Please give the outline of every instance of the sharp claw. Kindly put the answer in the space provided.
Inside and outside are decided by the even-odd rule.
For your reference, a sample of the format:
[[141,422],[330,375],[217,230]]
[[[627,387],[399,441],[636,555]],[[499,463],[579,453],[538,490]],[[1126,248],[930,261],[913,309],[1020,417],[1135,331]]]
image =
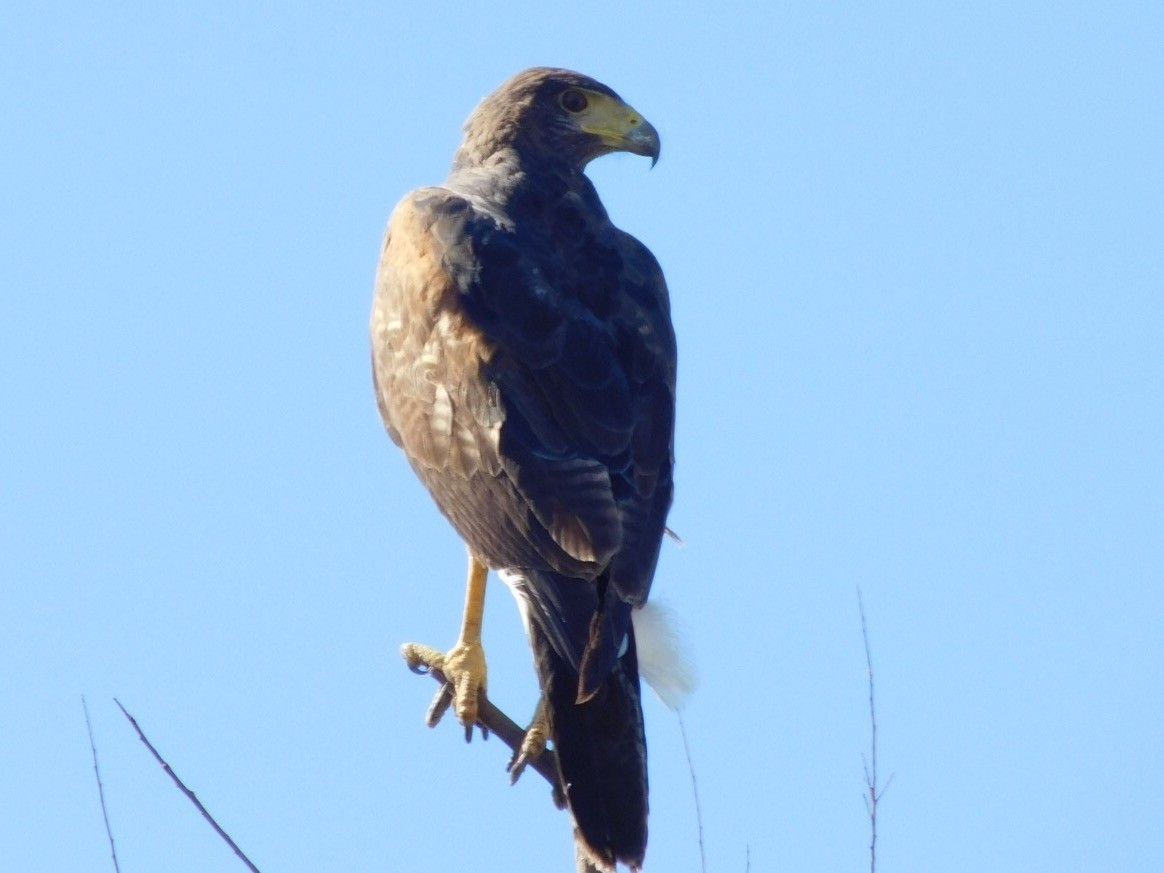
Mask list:
[[446,683],[441,688],[434,697],[432,702],[426,715],[426,725],[431,728],[436,726],[447,711],[452,703],[453,699],[453,689],[451,685]]
[[520,745],[511,758],[508,768],[511,785],[516,783],[530,762],[544,753],[546,748],[545,727],[531,722]]
[[410,670],[419,675],[429,675],[433,669],[440,669],[443,663],[443,654],[429,647],[414,643],[407,643],[401,646],[400,652]]
[[478,714],[481,708],[481,704],[486,698],[485,689],[480,686],[475,686],[471,677],[467,675],[458,677],[455,692],[455,711],[459,720],[469,733],[478,720]]
[[529,761],[528,756],[517,752],[511,759],[507,768],[510,775],[510,784],[515,785],[524,771]]

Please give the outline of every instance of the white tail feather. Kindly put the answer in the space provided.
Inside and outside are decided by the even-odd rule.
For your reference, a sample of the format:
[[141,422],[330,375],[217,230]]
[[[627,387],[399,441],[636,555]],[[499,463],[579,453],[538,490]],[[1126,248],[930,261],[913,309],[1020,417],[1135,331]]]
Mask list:
[[694,667],[686,653],[671,610],[655,601],[651,601],[631,612],[637,647],[639,673],[665,705],[672,710],[679,710],[696,687],[697,682]]

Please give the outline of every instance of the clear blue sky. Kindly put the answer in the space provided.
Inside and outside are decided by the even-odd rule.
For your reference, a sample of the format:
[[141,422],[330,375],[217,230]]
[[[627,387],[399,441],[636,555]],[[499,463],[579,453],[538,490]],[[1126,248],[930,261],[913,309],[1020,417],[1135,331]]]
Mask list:
[[[345,3],[322,5],[11,3],[0,16],[0,838],[8,870],[111,871],[79,699],[88,694],[123,872],[243,869],[165,778],[111,703],[117,695],[265,873],[312,870],[572,870],[568,823],[535,777],[509,789],[499,742],[466,747],[451,724],[429,732],[421,720],[434,683],[408,674],[395,653],[403,640],[452,643],[462,598],[463,550],[380,427],[369,382],[366,322],[382,226],[406,190],[441,180],[473,104],[512,72],[536,64],[572,66],[613,86],[661,130],[661,163],[614,155],[591,168],[613,219],[653,247],[669,278],[681,351],[675,527],[686,545],[667,545],[654,590],[681,614],[703,681],[685,716],[700,784],[709,870],[798,871],[860,871],[868,865],[862,767],[869,727],[856,588],[863,590],[877,675],[881,774],[896,774],[880,811],[881,871],[1154,871],[1164,863],[1164,10],[1160,3],[624,4]],[[653,795],[648,871],[698,871],[694,806],[676,718],[653,700],[647,704]],[[494,699],[520,719],[534,704],[532,668],[508,591],[490,591],[485,634]]]

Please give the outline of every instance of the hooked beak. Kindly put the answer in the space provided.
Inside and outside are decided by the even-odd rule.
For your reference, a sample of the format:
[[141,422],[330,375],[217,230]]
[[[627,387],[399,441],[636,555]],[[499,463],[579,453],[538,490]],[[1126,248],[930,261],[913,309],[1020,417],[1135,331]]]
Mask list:
[[655,165],[659,159],[661,144],[657,130],[647,120],[642,120],[639,124],[629,130],[626,135],[626,150],[636,154],[650,157],[652,161],[651,166]]
[[652,158],[652,168],[660,157],[660,140],[657,130],[634,108],[611,96],[589,91],[590,104],[580,120],[579,128],[597,137],[602,146],[600,154],[615,151],[625,151]]

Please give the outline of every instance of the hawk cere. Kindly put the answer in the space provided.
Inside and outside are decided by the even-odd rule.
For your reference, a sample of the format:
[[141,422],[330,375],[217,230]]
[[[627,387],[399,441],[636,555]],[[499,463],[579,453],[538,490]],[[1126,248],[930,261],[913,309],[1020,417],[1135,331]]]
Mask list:
[[436,719],[451,700],[458,719],[471,731],[488,683],[480,630],[486,575],[493,568],[516,595],[533,652],[542,698],[513,765],[515,773],[553,742],[581,862],[609,872],[620,862],[638,870],[644,859],[647,829],[647,770],[639,681],[640,660],[665,663],[665,634],[651,633],[646,606],[672,496],[676,353],[667,289],[658,263],[644,245],[612,224],[584,168],[595,157],[621,150],[658,159],[660,145],[657,131],[609,88],[583,75],[562,69],[536,68],[518,74],[482,101],[469,118],[449,176],[441,186],[417,189],[402,200],[390,219],[379,262],[371,324],[373,377],[384,426],[469,549],[468,588],[460,638],[448,653],[412,643],[402,649],[410,664],[438,669],[449,679],[431,709]]

